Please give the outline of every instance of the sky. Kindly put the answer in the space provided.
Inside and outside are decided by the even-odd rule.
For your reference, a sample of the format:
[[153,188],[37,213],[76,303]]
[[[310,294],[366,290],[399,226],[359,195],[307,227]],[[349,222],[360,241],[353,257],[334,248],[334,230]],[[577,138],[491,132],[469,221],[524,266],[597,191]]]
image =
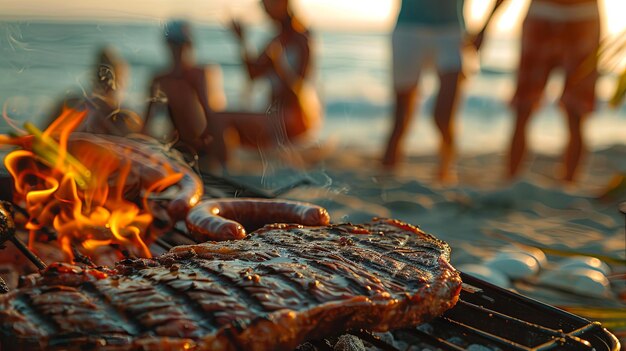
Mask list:
[[[92,0],[0,0],[1,16],[7,18],[43,18],[56,20],[107,19],[142,21],[163,21],[171,17],[182,17],[201,22],[225,23],[232,17],[238,17],[245,21],[254,22],[260,21],[263,17],[258,0]],[[295,8],[314,27],[328,29],[384,31],[391,29],[401,0],[292,0]],[[497,33],[515,33],[518,27],[519,21],[528,5],[528,0],[507,0],[493,26]],[[626,30],[626,0],[599,0],[605,16],[605,31],[610,35]],[[494,0],[465,0],[468,4],[466,14],[470,29],[481,26],[483,16]]]
[[[249,22],[259,21],[263,16],[260,10],[259,0],[100,0],[68,1],[64,0],[0,0],[1,15],[22,18],[49,18],[59,20],[92,18],[105,20],[109,19],[124,20],[163,20],[170,17],[186,17],[197,21],[218,22],[226,22],[231,17],[240,17]],[[376,30],[390,30],[397,12],[400,0],[292,0],[296,10],[314,26],[331,29]],[[607,33],[617,33],[626,29],[626,0],[599,0],[606,16],[605,23]],[[528,0],[508,0],[494,24],[497,31],[514,31],[521,17],[528,5]],[[466,0],[468,4],[467,18],[469,27],[480,26],[485,11],[494,0]]]

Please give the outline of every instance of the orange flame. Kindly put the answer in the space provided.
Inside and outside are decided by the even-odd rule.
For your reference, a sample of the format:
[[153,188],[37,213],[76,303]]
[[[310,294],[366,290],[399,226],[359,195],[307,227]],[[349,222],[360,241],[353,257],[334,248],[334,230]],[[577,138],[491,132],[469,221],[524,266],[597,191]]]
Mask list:
[[[30,217],[25,227],[30,233],[29,244],[32,248],[37,232],[45,226],[52,226],[56,229],[60,245],[71,261],[74,257],[72,246],[77,244],[82,247],[81,251],[93,252],[98,247],[115,244],[123,247],[137,256],[150,257],[150,252],[146,243],[148,229],[154,218],[146,206],[142,209],[134,202],[124,198],[125,190],[132,186],[129,182],[132,166],[131,160],[95,143],[79,142],[69,143],[71,133],[85,117],[86,112],[66,108],[58,119],[42,133],[30,124],[24,126],[33,135],[0,139],[0,143],[20,145],[26,150],[14,150],[5,157],[5,165],[15,181],[15,200],[19,203],[24,203]],[[175,182],[181,175],[170,171],[170,175],[151,184],[146,192],[159,191]]]

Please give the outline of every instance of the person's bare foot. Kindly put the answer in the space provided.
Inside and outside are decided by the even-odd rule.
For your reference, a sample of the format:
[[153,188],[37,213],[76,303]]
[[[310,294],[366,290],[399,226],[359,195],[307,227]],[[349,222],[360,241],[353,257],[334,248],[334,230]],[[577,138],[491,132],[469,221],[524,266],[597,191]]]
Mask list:
[[387,171],[392,171],[397,167],[397,163],[398,163],[395,157],[390,157],[387,155],[385,155],[382,160],[381,163],[383,169]]
[[598,199],[602,201],[610,201],[618,199],[621,195],[619,194],[626,194],[626,174],[622,174],[618,173],[613,176],[609,181],[601,192],[597,196]]
[[438,170],[436,176],[436,180],[440,185],[449,186],[453,186],[457,184],[458,184],[458,176],[456,171],[444,170]]

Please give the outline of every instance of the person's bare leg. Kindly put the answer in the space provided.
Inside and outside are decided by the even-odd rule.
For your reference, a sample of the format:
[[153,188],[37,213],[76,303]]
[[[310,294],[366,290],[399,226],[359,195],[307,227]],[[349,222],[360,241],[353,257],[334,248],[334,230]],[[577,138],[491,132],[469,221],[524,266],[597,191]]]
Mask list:
[[526,152],[526,142],[527,126],[533,109],[529,106],[518,106],[516,110],[516,121],[510,147],[507,173],[507,177],[509,180],[513,179],[518,175],[520,166]]
[[[274,121],[265,113],[231,111],[228,111],[214,113],[215,118],[218,119],[221,125],[235,130],[239,138],[238,142],[246,147],[259,148],[273,147],[277,145],[277,138],[275,130]],[[223,143],[228,147],[237,147],[228,142]]]
[[282,116],[265,113],[234,111],[215,112],[215,117],[224,125],[228,126],[229,135],[225,135],[225,140],[220,144],[225,146],[224,153],[226,156],[231,151],[240,146],[257,150],[262,158],[266,152],[270,153],[269,159],[280,159],[288,162],[291,166],[300,167],[306,166],[297,151],[292,146],[291,142],[293,136],[289,134]]
[[439,75],[440,83],[440,87],[437,98],[434,111],[434,119],[441,136],[441,141],[439,149],[439,155],[440,161],[437,176],[438,180],[444,182],[452,181],[450,170],[452,164],[454,160],[454,124],[452,119],[457,107],[459,91],[459,87],[461,83],[461,76],[459,72],[452,72]]
[[416,107],[417,93],[417,85],[411,88],[402,92],[396,91],[396,98],[394,110],[394,125],[388,141],[386,150],[382,162],[385,167],[392,168],[396,165],[400,157],[400,151],[399,149],[411,119]]
[[206,156],[202,162],[201,160],[201,169],[215,173],[222,173],[227,171],[228,167],[229,151],[232,146],[228,143],[227,133],[228,129],[227,124],[214,122],[214,125],[207,139],[206,140],[198,141],[198,147],[205,150]]
[[569,141],[565,150],[563,160],[563,180],[567,182],[573,182],[576,177],[579,164],[585,149],[584,140],[582,134],[582,125],[585,117],[578,112],[568,109],[566,112],[568,120]]

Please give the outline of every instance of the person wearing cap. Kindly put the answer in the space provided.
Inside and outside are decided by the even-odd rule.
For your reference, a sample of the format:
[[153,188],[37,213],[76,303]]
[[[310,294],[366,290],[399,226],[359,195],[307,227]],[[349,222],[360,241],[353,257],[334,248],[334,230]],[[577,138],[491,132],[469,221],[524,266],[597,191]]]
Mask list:
[[150,134],[151,124],[160,107],[166,107],[173,129],[175,144],[181,145],[199,154],[209,154],[211,160],[224,165],[226,158],[226,153],[223,132],[224,127],[214,113],[224,108],[225,100],[221,87],[221,72],[214,67],[197,65],[194,56],[190,24],[185,21],[173,21],[165,25],[164,32],[165,40],[171,55],[171,64],[165,71],[155,76],[150,85],[150,97],[145,115],[144,133]]
[[[144,132],[149,132],[150,124],[158,106],[166,106],[179,143],[202,157],[201,168],[212,170],[219,167],[226,170],[230,152],[239,145],[256,149],[273,149],[288,150],[284,146],[308,133],[319,121],[320,115],[315,94],[306,81],[310,65],[309,33],[293,15],[288,5],[288,0],[264,1],[265,9],[281,28],[280,34],[270,42],[264,52],[255,58],[245,51],[244,60],[251,80],[262,77],[269,79],[272,91],[268,108],[261,112],[224,110],[225,100],[221,84],[221,72],[196,65],[193,55],[193,44],[190,24],[184,21],[172,21],[165,26],[165,37],[172,59],[170,68],[153,78],[150,90],[150,98],[146,114]],[[235,30],[244,48],[244,34],[240,25],[235,24]]]

